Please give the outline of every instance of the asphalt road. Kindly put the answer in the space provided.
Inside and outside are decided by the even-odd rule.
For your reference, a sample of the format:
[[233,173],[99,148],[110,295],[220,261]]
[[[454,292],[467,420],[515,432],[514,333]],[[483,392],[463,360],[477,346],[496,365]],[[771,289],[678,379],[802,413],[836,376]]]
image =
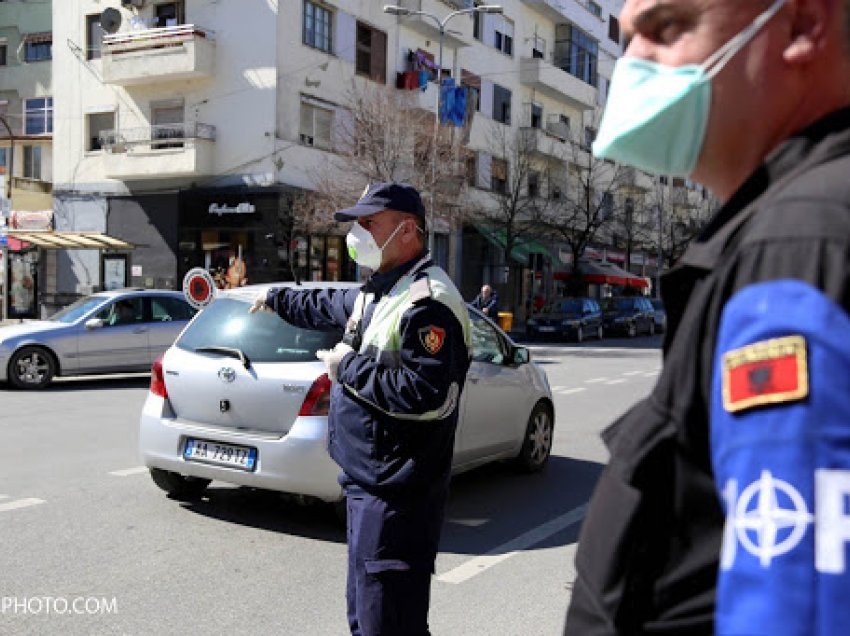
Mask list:
[[[345,634],[345,536],[328,507],[298,505],[274,495],[213,483],[205,500],[192,504],[170,500],[153,485],[137,458],[137,421],[148,388],[146,376],[60,381],[42,392],[21,392],[0,388],[0,634],[252,634],[319,635]],[[556,400],[556,431],[553,457],[544,474],[519,475],[505,465],[488,466],[455,478],[432,592],[431,625],[434,635],[552,635],[560,633],[573,579],[572,559],[585,504],[607,456],[597,433],[651,388],[660,367],[659,337],[632,340],[614,339],[580,345],[533,345],[533,358],[546,368]]]

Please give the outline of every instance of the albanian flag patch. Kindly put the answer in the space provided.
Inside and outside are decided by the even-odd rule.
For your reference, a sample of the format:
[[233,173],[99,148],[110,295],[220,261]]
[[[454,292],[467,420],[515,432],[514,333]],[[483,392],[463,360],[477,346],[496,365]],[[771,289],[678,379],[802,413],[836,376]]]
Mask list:
[[724,408],[729,412],[736,412],[756,406],[796,401],[805,398],[809,391],[806,343],[802,336],[794,335],[755,343],[727,353],[723,355],[723,396]]
[[440,351],[445,341],[446,335],[445,329],[431,325],[421,328],[418,332],[420,341],[426,351],[433,355]]

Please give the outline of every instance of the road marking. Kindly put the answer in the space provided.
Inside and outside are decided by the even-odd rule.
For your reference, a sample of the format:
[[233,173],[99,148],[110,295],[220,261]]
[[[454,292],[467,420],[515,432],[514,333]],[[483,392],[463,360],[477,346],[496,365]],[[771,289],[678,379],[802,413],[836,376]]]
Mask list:
[[148,468],[145,466],[138,466],[133,468],[114,471],[109,472],[110,475],[122,477],[145,473],[148,472]]
[[588,505],[584,504],[521,535],[493,549],[481,556],[471,559],[459,566],[437,577],[438,581],[445,583],[460,584],[513,556],[518,552],[543,541],[552,535],[565,529],[583,519]]
[[576,388],[567,388],[559,389],[554,392],[560,395],[568,395],[588,390],[584,387],[578,387]]
[[648,372],[644,373],[644,377],[653,377],[657,376],[660,372],[660,370],[655,370]]
[[622,379],[616,379],[605,382],[606,385],[612,385],[624,383],[628,381],[629,380],[624,379],[620,378]]
[[45,503],[45,500],[34,498],[26,498],[24,499],[14,500],[6,503],[0,504],[0,512],[4,512],[16,509],[18,509]]
[[7,495],[0,494],[0,500],[4,499],[8,499],[10,497]]
[[621,375],[626,376],[631,376],[638,375],[646,372],[642,371],[638,370],[640,371],[635,371],[625,372]]
[[594,378],[586,380],[585,379],[585,383],[599,383],[607,381],[609,379],[606,377],[601,377],[599,378]]

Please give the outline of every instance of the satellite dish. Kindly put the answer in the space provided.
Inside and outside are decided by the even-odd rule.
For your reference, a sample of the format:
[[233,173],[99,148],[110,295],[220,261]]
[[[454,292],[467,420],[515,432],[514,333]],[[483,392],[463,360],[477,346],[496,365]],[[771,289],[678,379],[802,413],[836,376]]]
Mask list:
[[122,20],[120,12],[117,9],[109,7],[103,11],[100,17],[100,23],[101,27],[106,33],[111,34],[115,33],[119,29]]

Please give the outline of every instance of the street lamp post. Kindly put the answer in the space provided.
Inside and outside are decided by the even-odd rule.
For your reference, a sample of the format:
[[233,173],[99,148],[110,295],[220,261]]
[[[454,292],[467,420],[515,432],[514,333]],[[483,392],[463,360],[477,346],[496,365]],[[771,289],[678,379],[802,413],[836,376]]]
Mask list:
[[[7,305],[9,296],[8,289],[9,274],[8,241],[3,247],[3,279],[0,283],[3,296],[0,300],[0,320],[5,321],[8,317],[8,309]],[[9,161],[7,167],[6,197],[10,210],[12,201],[12,186],[14,163],[14,147],[15,137],[5,117],[0,116],[0,121],[7,131],[10,144]]]
[[437,148],[440,118],[440,102],[442,79],[443,57],[443,41],[447,23],[455,16],[474,13],[485,13],[500,14],[504,11],[501,5],[481,5],[454,11],[448,14],[441,20],[437,16],[430,13],[394,5],[385,5],[382,10],[388,14],[404,17],[417,15],[429,18],[436,24],[439,32],[439,50],[437,68],[437,91],[432,146],[432,174],[428,231],[428,247],[433,256],[434,248],[434,216],[436,205],[436,179],[438,158],[437,153]]

